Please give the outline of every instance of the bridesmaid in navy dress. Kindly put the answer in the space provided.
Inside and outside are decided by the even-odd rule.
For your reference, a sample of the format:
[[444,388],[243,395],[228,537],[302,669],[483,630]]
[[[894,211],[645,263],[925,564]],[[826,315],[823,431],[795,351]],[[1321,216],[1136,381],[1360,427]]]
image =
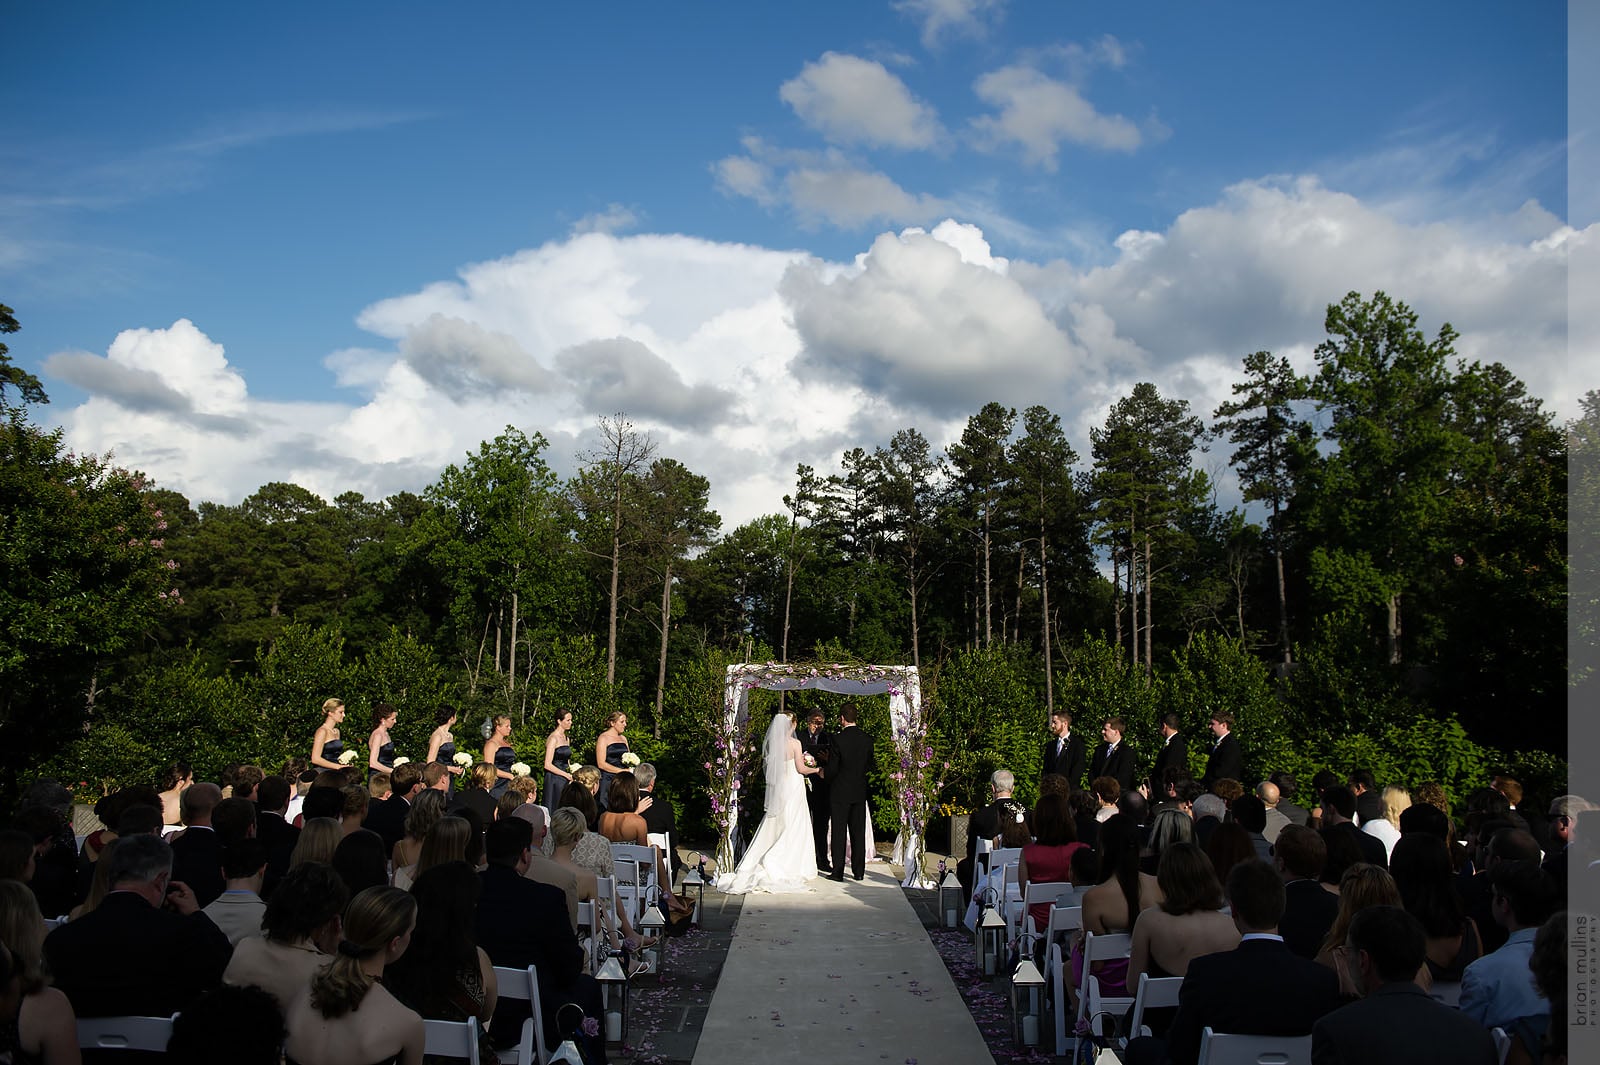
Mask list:
[[310,763],[320,769],[339,770],[345,768],[338,760],[344,749],[339,728],[345,716],[345,707],[342,701],[336,698],[329,698],[322,704],[325,717],[323,724],[316,730],[311,751]]
[[612,779],[616,774],[629,771],[628,767],[621,764],[620,759],[629,749],[629,743],[623,734],[627,724],[627,715],[619,710],[608,716],[606,730],[597,738],[595,751],[596,765],[602,775],[597,799],[600,806],[605,807]]
[[369,736],[368,783],[378,774],[389,774],[392,770],[396,752],[388,730],[397,720],[397,711],[387,703],[379,703],[372,711],[373,729]]
[[444,766],[449,777],[449,786],[447,796],[454,791],[455,778],[463,772],[462,767],[456,764],[454,760],[457,752],[452,730],[458,719],[458,711],[453,707],[444,704],[436,711],[436,727],[430,735],[429,746],[426,762],[439,762]]
[[560,713],[555,728],[546,738],[544,766],[544,797],[546,808],[553,810],[559,808],[561,794],[571,777],[569,770],[572,749],[569,732],[573,716],[571,710]]
[[513,775],[510,768],[516,760],[515,753],[510,740],[511,720],[508,715],[496,715],[487,723],[488,737],[482,752],[483,761],[492,765],[496,773],[496,781],[489,794],[496,799],[505,791]]

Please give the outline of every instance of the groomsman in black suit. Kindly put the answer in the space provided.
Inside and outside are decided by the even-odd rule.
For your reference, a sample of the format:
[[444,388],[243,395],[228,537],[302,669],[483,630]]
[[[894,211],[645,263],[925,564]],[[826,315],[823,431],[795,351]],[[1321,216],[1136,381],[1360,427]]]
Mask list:
[[1157,753],[1151,773],[1151,793],[1153,801],[1159,801],[1165,794],[1165,774],[1170,767],[1180,770],[1184,776],[1188,776],[1187,743],[1180,731],[1180,719],[1178,714],[1170,712],[1161,717],[1160,729],[1163,745]]
[[[828,850],[828,831],[831,818],[830,785],[824,772],[806,777],[808,790],[807,798],[813,829],[815,852],[819,871],[825,875],[832,872]],[[807,717],[807,726],[799,735],[803,753],[811,755],[819,767],[826,768],[830,756],[832,737],[824,728],[824,713],[820,710],[812,710]]]
[[841,729],[833,738],[828,765],[824,775],[829,778],[832,834],[830,879],[842,882],[847,833],[850,847],[852,874],[857,881],[863,880],[866,860],[865,845],[867,777],[873,751],[873,742],[857,725],[858,711],[854,703],[846,703],[841,713]]
[[1215,740],[1208,758],[1206,767],[1200,783],[1209,790],[1218,780],[1231,779],[1243,782],[1243,754],[1238,739],[1230,732],[1235,719],[1230,711],[1223,710],[1211,715],[1210,724]]
[[1122,742],[1125,729],[1123,719],[1113,716],[1105,720],[1102,730],[1103,743],[1097,747],[1090,764],[1089,776],[1090,780],[1105,776],[1117,780],[1122,793],[1134,791],[1134,753]]
[[1074,789],[1083,787],[1085,764],[1084,746],[1081,737],[1071,735],[1071,713],[1062,707],[1050,711],[1049,727],[1053,737],[1042,746],[1041,777],[1054,773],[1065,777]]

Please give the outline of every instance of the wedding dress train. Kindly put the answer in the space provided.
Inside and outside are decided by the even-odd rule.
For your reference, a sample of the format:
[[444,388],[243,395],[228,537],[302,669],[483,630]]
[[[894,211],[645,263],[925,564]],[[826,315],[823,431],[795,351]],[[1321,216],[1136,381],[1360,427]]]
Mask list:
[[718,889],[727,894],[805,892],[813,889],[809,882],[817,876],[814,838],[806,795],[805,780],[794,762],[789,744],[794,732],[793,717],[779,713],[769,727],[766,745],[766,810],[756,834],[731,875],[718,880]]

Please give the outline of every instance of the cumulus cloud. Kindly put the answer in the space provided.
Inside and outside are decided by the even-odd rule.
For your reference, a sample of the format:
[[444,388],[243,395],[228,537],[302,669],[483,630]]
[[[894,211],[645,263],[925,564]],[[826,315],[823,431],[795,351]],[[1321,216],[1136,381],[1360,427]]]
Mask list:
[[801,219],[809,223],[824,222],[846,230],[873,223],[893,223],[920,222],[934,218],[948,210],[948,206],[936,197],[908,192],[882,172],[845,167],[823,168],[804,167],[792,171],[785,177],[785,186],[792,206]]
[[[270,480],[294,480],[328,498],[350,488],[372,495],[419,489],[507,423],[546,435],[552,467],[569,474],[599,415],[623,410],[670,455],[707,477],[726,528],[778,509],[799,461],[829,472],[843,447],[884,445],[896,429],[915,425],[942,447],[985,401],[1046,405],[1060,415],[1080,453],[1087,454],[1087,431],[1134,382],[1147,379],[1206,415],[1227,394],[1243,353],[1269,347],[1308,369],[1328,302],[1381,288],[1415,308],[1430,335],[1447,319],[1460,330],[1463,357],[1503,361],[1562,414],[1573,414],[1581,388],[1567,367],[1566,258],[1593,248],[1600,229],[1573,230],[1529,207],[1503,223],[1409,222],[1310,177],[1247,181],[1155,228],[1127,232],[1092,258],[1096,266],[997,256],[979,227],[954,220],[877,236],[846,261],[677,235],[583,234],[462,268],[456,276],[370,305],[357,318],[373,342],[329,353],[326,383],[307,378],[304,396],[341,396],[337,402],[253,397],[219,345],[189,322],[120,334],[103,356],[61,352],[44,369],[91,391],[77,408],[54,409],[75,448],[106,451],[194,498],[234,501]],[[1594,337],[1573,335],[1573,347],[1592,351]]]
[[748,198],[764,206],[770,206],[776,198],[771,187],[773,169],[765,163],[748,155],[732,155],[718,161],[711,166],[717,187],[726,194]]
[[923,149],[935,146],[944,134],[934,108],[914,97],[907,85],[878,62],[846,54],[827,52],[818,61],[807,63],[798,76],[783,84],[778,95],[804,122],[832,142],[904,149]]
[[997,20],[1003,12],[1006,0],[895,0],[892,8],[921,24],[921,39],[924,46],[931,49],[936,48],[944,36],[983,36],[992,20]]
[[1120,115],[1105,115],[1096,110],[1076,86],[1052,78],[1031,65],[1017,64],[986,73],[977,79],[974,88],[979,98],[999,112],[993,115],[980,116],[972,122],[979,146],[990,150],[1013,145],[1020,148],[1025,162],[1055,172],[1060,148],[1065,141],[1107,151],[1134,151],[1144,140],[1137,124]]
[[576,386],[580,400],[589,411],[627,411],[632,417],[654,419],[679,428],[703,430],[726,418],[734,396],[730,391],[708,384],[688,385],[673,366],[635,339],[618,337],[587,342],[568,349],[557,356],[556,365]]

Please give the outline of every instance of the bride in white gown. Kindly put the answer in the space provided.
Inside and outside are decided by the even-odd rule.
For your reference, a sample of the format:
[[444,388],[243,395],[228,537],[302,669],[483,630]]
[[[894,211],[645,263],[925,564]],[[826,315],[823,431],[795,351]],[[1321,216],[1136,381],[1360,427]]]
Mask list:
[[805,765],[793,718],[788,712],[775,715],[766,735],[765,749],[766,806],[762,822],[732,875],[717,885],[726,894],[802,892],[810,889],[809,884],[817,875],[814,839],[807,801],[804,777],[818,773],[819,769]]

